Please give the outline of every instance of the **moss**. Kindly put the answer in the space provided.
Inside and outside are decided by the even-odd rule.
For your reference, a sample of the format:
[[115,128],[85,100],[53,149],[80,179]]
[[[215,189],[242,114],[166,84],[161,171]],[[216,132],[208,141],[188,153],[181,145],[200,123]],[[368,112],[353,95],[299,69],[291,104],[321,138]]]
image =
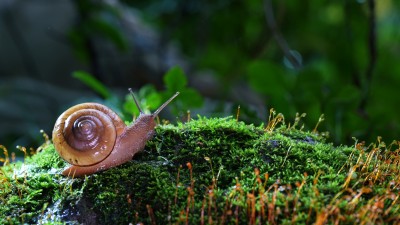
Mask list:
[[48,171],[52,170],[55,173],[65,167],[67,164],[65,161],[61,160],[58,154],[54,154],[54,146],[50,144],[45,146],[44,146],[42,152],[41,150],[40,154],[36,154],[31,157],[25,159],[25,163],[34,167],[39,171],[47,170]]
[[[398,221],[399,203],[388,194],[395,190],[388,187],[388,183],[399,178],[398,167],[379,163],[387,147],[380,143],[370,152],[362,143],[351,147],[344,146],[335,147],[316,134],[282,126],[266,133],[262,126],[258,127],[228,118],[219,118],[209,119],[200,117],[184,124],[157,126],[155,137],[147,143],[146,148],[138,154],[128,163],[82,179],[74,179],[61,176],[60,173],[66,164],[58,155],[50,143],[42,151],[20,163],[2,167],[0,199],[6,203],[0,206],[0,224],[31,223],[45,223],[124,224],[141,222],[145,224],[176,224],[190,222],[190,224],[205,224],[211,222],[226,224],[237,223],[241,224],[270,223],[312,223],[326,220],[329,214],[330,220],[352,223],[356,221],[367,221],[362,213],[376,201],[382,200],[387,209],[386,214],[380,213],[374,221]],[[392,173],[378,176],[375,173],[376,169]]]

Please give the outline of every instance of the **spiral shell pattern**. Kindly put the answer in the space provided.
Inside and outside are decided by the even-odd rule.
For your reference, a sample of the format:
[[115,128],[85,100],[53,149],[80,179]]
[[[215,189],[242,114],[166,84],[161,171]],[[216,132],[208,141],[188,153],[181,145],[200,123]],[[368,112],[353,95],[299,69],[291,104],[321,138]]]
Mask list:
[[53,143],[60,156],[71,164],[81,166],[88,166],[96,164],[104,160],[112,151],[116,142],[117,137],[122,133],[126,126],[114,111],[98,103],[83,103],[70,108],[60,115],[56,122],[53,131]]

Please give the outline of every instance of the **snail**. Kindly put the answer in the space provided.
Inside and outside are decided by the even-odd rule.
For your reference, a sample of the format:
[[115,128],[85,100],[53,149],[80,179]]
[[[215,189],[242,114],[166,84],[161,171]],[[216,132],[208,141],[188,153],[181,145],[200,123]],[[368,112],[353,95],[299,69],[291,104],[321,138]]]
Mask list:
[[145,114],[140,107],[131,89],[129,89],[133,97],[134,101],[140,112],[139,116],[132,125],[127,126],[114,111],[103,105],[96,103],[84,103],[76,105],[68,109],[59,116],[56,122],[52,133],[54,146],[59,155],[66,161],[72,165],[61,173],[66,176],[80,177],[115,167],[131,160],[136,153],[144,149],[146,142],[152,138],[156,124],[155,119],[160,112],[166,106],[180,93],[178,92],[163,104],[152,114]]

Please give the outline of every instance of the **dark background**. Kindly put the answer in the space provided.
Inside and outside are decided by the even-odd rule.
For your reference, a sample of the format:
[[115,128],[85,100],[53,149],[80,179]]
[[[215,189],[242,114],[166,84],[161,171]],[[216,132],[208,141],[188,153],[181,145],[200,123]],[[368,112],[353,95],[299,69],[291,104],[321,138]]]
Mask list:
[[[352,137],[373,143],[379,135],[388,143],[398,138],[400,119],[399,107],[400,69],[400,25],[399,1],[391,0],[296,1],[248,0],[244,1],[226,0],[201,1],[187,0],[136,1],[42,0],[9,0],[0,2],[0,143],[13,150],[16,145],[37,147],[44,140],[38,130],[43,129],[50,134],[57,116],[69,106],[86,101],[102,102],[117,109],[122,107],[129,86],[137,90],[150,83],[158,92],[166,88],[162,77],[172,66],[180,66],[188,77],[188,86],[198,91],[203,98],[203,106],[197,107],[188,105],[180,108],[179,116],[191,109],[192,117],[198,113],[207,116],[223,116],[236,115],[237,106],[241,105],[241,119],[257,125],[267,120],[270,107],[284,114],[287,122],[293,121],[296,112],[308,114],[303,120],[307,129],[313,129],[321,114],[325,114],[325,121],[319,126],[319,131],[330,131],[329,140],[337,144],[354,144]],[[114,98],[106,99],[71,75],[77,70],[89,72],[113,93]]]

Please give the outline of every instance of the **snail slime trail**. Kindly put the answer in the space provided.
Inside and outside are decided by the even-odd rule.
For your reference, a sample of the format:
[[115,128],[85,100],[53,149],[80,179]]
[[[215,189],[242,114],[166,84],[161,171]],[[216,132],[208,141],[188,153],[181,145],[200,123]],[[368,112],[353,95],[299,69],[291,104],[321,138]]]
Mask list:
[[54,146],[56,150],[62,158],[72,165],[61,173],[66,176],[77,177],[88,175],[120,165],[131,160],[136,153],[144,149],[146,142],[152,138],[156,124],[155,119],[160,112],[175,98],[179,95],[179,91],[164,103],[153,113],[149,114],[145,114],[139,105],[131,89],[129,89],[136,105],[140,112],[139,116],[132,125],[127,126],[117,114],[109,108],[101,104],[95,103],[84,103],[73,106],[61,114],[58,118],[56,122],[52,133]]

